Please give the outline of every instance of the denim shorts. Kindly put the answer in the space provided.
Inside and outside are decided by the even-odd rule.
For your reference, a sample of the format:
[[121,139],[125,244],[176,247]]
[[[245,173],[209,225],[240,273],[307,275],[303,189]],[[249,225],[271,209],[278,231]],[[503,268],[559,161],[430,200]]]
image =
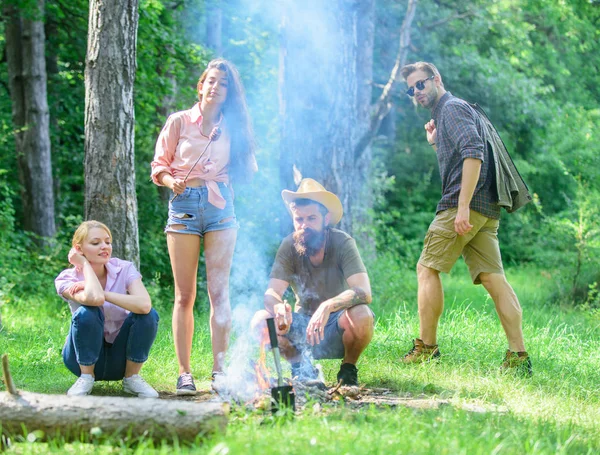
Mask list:
[[318,344],[311,346],[306,342],[306,332],[311,316],[300,313],[293,313],[292,318],[292,323],[289,331],[285,336],[296,349],[301,353],[310,350],[314,359],[339,359],[343,358],[345,354],[345,350],[342,339],[344,331],[339,325],[339,319],[346,310],[342,310],[331,313],[324,330],[324,339]]
[[[169,210],[167,224],[164,230],[166,232],[185,234],[192,234],[202,236],[208,232],[239,228],[234,209],[233,200],[230,188],[227,184],[220,182],[218,183],[221,194],[226,201],[226,205],[224,209],[220,209],[216,207],[208,202],[208,189],[206,186],[192,187],[186,187],[183,193],[177,196],[173,201],[169,203]],[[184,228],[177,229],[172,226],[180,224]],[[172,193],[171,200],[174,194]]]

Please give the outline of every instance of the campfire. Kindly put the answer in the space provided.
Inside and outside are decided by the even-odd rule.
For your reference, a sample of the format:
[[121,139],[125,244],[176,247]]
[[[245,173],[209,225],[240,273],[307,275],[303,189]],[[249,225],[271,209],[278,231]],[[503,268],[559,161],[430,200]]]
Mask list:
[[271,409],[273,413],[285,409],[295,411],[295,396],[292,381],[284,380],[281,365],[281,360],[274,320],[273,318],[267,318],[268,336],[276,370],[276,380],[270,373],[266,363],[266,347],[267,341],[266,337],[261,340],[259,359],[255,366],[256,378],[259,391],[263,397],[266,393],[270,392],[270,399]]
[[[245,348],[238,359],[233,359],[225,375],[216,377],[213,383],[213,388],[222,400],[234,402],[247,407],[258,409],[271,409],[275,412],[282,408],[288,408],[295,411],[295,399],[292,379],[283,377],[281,362],[276,333],[272,318],[268,321],[269,332],[261,335],[258,354],[257,356],[254,348],[248,348],[252,343],[248,339]],[[273,354],[272,360],[267,358],[269,349]]]
[[[252,409],[270,410],[274,413],[283,409],[295,411],[297,407],[302,408],[309,402],[321,403],[360,399],[361,392],[358,387],[350,387],[337,384],[333,387],[327,388],[321,376],[321,380],[305,381],[300,381],[296,378],[284,377],[276,332],[274,319],[267,319],[268,331],[261,336],[258,354],[252,356],[255,360],[245,361],[246,366],[242,372],[228,371],[224,377],[217,377],[213,386],[218,395],[224,400],[235,402]],[[316,365],[320,372],[320,365]]]

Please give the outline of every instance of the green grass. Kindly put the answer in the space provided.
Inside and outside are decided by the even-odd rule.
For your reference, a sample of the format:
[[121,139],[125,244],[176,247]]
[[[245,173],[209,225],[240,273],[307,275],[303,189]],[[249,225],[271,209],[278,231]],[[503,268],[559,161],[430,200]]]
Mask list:
[[[509,269],[506,274],[523,304],[525,343],[534,363],[534,376],[530,379],[500,374],[498,368],[506,348],[506,342],[492,302],[482,286],[472,286],[463,263],[457,264],[451,275],[443,277],[446,294],[446,306],[439,330],[441,361],[415,366],[403,366],[395,361],[411,347],[410,340],[418,334],[415,274],[383,259],[370,267],[375,299],[373,307],[377,315],[375,338],[359,362],[359,380],[368,387],[387,387],[400,394],[447,400],[450,404],[435,410],[419,410],[403,407],[356,408],[325,404],[317,413],[309,405],[292,420],[234,408],[230,416],[227,432],[190,445],[184,445],[110,439],[85,443],[65,443],[57,439],[46,443],[16,443],[6,453],[166,453],[238,454],[255,453],[392,454],[399,453],[422,454],[513,454],[600,453],[600,320],[597,315],[559,306],[549,300],[556,290],[551,273],[534,268]],[[56,298],[45,298],[11,301],[2,307],[3,329],[0,333],[0,351],[9,353],[14,380],[19,389],[47,393],[64,393],[75,379],[62,365],[60,353],[68,326],[68,309]],[[159,390],[174,391],[177,367],[171,338],[169,304],[160,302],[161,327],[150,359],[143,369],[143,376]],[[192,364],[194,376],[207,379],[212,366],[206,314],[197,315]],[[94,394],[121,394],[119,382],[95,387]],[[333,383],[340,361],[322,361],[327,379]],[[502,411],[474,412],[462,410],[467,405],[477,405],[485,409],[497,408]]]

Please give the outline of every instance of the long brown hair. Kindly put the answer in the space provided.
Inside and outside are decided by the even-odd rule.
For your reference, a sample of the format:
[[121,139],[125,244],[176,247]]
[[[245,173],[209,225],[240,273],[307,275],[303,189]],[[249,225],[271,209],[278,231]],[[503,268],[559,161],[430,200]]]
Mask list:
[[228,87],[227,96],[222,108],[223,115],[231,138],[231,148],[229,170],[230,178],[234,181],[247,182],[251,179],[254,169],[255,138],[248,111],[244,90],[239,72],[232,63],[222,58],[211,60],[199,79],[197,88],[199,101],[202,102],[201,87],[211,69],[217,69],[224,72],[227,77]]

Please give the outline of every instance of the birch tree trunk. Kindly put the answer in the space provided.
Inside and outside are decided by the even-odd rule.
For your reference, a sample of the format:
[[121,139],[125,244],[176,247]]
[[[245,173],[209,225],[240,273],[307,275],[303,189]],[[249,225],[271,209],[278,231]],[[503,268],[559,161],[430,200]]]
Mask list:
[[112,230],[114,238],[113,255],[139,264],[139,249],[134,159],[134,127],[135,123],[133,93],[136,65],[136,47],[138,20],[138,0],[90,0],[87,56],[85,74],[86,95],[85,110],[85,218],[104,222]]
[[44,0],[38,0],[25,10],[9,4],[5,5],[4,11],[6,19],[6,47],[13,122],[16,131],[15,140],[21,190],[24,228],[43,237],[51,237],[55,235],[54,201],[52,175],[51,150],[49,131],[49,115],[47,97],[47,81],[45,55],[44,14]]
[[293,166],[305,177],[314,178],[339,197],[344,207],[344,216],[339,227],[352,235],[356,204],[366,211],[369,201],[360,199],[370,168],[370,159],[355,160],[354,148],[361,134],[368,126],[369,116],[373,37],[373,0],[309,0],[302,2],[287,0],[283,8],[280,55],[280,114],[282,119],[280,173],[282,187],[295,190],[297,186],[293,177]]

